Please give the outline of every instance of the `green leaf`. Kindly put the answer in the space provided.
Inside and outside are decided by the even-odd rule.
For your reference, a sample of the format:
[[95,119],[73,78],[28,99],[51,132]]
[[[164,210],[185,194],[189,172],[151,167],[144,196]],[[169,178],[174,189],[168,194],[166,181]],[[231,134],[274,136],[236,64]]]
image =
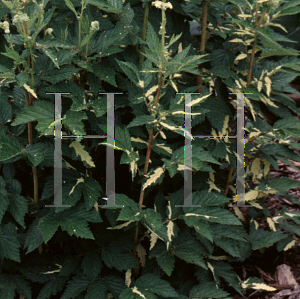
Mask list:
[[67,231],[67,232],[70,236],[74,235],[78,237],[89,239],[93,239],[94,241],[94,237],[90,229],[86,220],[74,217],[70,218],[61,220],[59,222],[61,226],[61,229]]
[[63,294],[61,297],[61,299],[70,299],[75,298],[79,295],[89,286],[90,282],[82,273],[78,273],[71,281],[69,281],[68,285]]
[[210,241],[213,242],[213,233],[208,223],[196,217],[188,217],[184,218],[184,220],[187,225],[191,227],[194,227],[197,232],[201,235],[206,238]]
[[64,0],[69,9],[75,14],[76,17],[77,15],[77,13],[73,4],[70,0]]
[[54,296],[63,289],[67,279],[64,277],[59,277],[57,276],[56,278],[46,283],[41,290],[38,295],[37,299],[46,299],[51,298],[52,294]]
[[0,224],[1,222],[3,217],[9,205],[8,193],[7,192],[5,189],[1,189],[0,187]]
[[168,171],[171,178],[177,173],[177,171],[178,165],[173,162],[170,161],[165,158],[162,158],[162,160],[164,163]]
[[88,118],[85,112],[79,111],[70,111],[70,110],[66,112],[65,117],[67,118],[63,118],[62,123],[64,125],[72,132],[72,135],[86,135],[85,131],[84,130],[84,125],[82,121],[84,119],[88,119]]
[[144,291],[149,291],[158,295],[165,297],[170,297],[175,298],[179,297],[178,293],[175,290],[170,284],[170,283],[162,279],[158,276],[152,273],[150,273],[142,276],[138,278],[135,284],[138,289]]
[[115,128],[115,143],[116,147],[117,147],[123,150],[123,151],[127,151],[131,152],[132,148],[131,144],[131,140],[129,132],[126,127],[122,129],[122,128],[118,126],[118,127]]
[[117,59],[115,59],[118,63],[120,67],[127,76],[136,86],[140,87],[139,83],[140,79],[139,71],[138,69],[133,63],[120,61]]
[[274,125],[273,124],[273,129],[276,130],[282,129],[280,130],[287,129],[296,129],[300,130],[300,121],[293,117],[288,117],[290,118],[279,119],[281,120],[276,121]]
[[157,120],[156,119],[154,116],[148,115],[139,115],[141,116],[137,116],[134,120],[129,123],[129,125],[127,125],[127,128],[138,126],[141,126],[145,124],[149,124]]
[[84,180],[83,194],[84,196],[85,206],[87,210],[90,210],[98,200],[99,197],[102,191],[102,189],[100,185],[95,179],[88,177]]
[[192,288],[189,293],[189,297],[192,298],[200,298],[204,299],[213,298],[224,298],[224,297],[229,295],[228,293],[219,288],[217,288],[214,282],[208,282],[206,283],[197,285]]
[[154,257],[156,257],[156,260],[158,264],[165,273],[170,277],[174,269],[175,263],[175,259],[174,255],[167,251],[166,246],[164,243],[160,242],[154,247],[150,253],[149,258],[150,259]]
[[116,87],[117,87],[116,81],[115,78],[115,69],[110,66],[107,64],[101,63],[99,64],[94,64],[93,63],[92,68],[96,76],[101,80],[107,82],[112,85]]
[[240,245],[241,242],[239,241],[233,240],[229,238],[223,237],[215,237],[214,240],[215,245],[220,247],[228,253],[233,257],[242,257],[241,249],[239,245]]
[[254,224],[253,222],[250,227],[250,230],[249,239],[252,245],[253,250],[256,250],[262,248],[266,248],[271,246],[278,241],[285,238],[287,236],[282,232],[278,232],[280,231],[275,232],[271,231],[269,232],[263,229],[255,229]]
[[122,9],[122,0],[109,0],[105,1],[101,0],[89,0],[89,4],[97,6],[97,7],[106,12],[114,13],[117,14],[121,13]]
[[36,143],[32,145],[28,145],[26,148],[26,151],[28,155],[29,160],[31,161],[34,166],[36,166],[40,164],[44,159],[45,155],[45,151],[44,144],[40,143]]
[[69,67],[62,67],[64,68],[51,70],[51,72],[46,73],[43,77],[44,80],[54,84],[64,80],[68,80],[71,77],[78,71],[80,70],[79,68]]
[[[209,222],[224,224],[233,225],[242,225],[242,224],[235,215],[234,215],[227,210],[223,208],[213,207],[199,207],[195,208],[185,207],[183,209],[186,214],[184,215],[179,216],[179,218],[184,219],[187,217],[196,217],[200,219],[201,220],[206,220]],[[199,205],[197,201],[196,201],[192,203],[195,205]]]
[[133,200],[124,194],[117,194],[116,192],[115,197],[115,205],[122,205],[124,207],[128,206],[129,207],[134,211],[137,212],[139,212],[138,204]]
[[0,100],[0,121],[4,124],[12,120],[12,108],[8,101],[2,100]]
[[140,157],[139,156],[138,152],[133,152],[135,151],[129,153],[125,152],[124,152],[121,157],[120,164],[128,164],[138,161]]
[[0,257],[3,258],[11,259],[12,260],[20,263],[21,262],[19,249],[20,248],[20,244],[18,240],[17,235],[16,227],[11,222],[0,227]]
[[[102,261],[99,255],[95,253],[89,252],[84,258],[82,262],[81,267],[83,269],[84,273],[91,281],[95,280],[101,271]],[[98,286],[100,285],[98,284],[97,284]]]
[[300,182],[296,180],[292,180],[286,177],[281,177],[283,178],[278,178],[273,180],[269,182],[269,186],[273,189],[277,190],[278,191],[283,191],[288,190],[294,188],[300,187]]
[[218,68],[222,67],[227,68],[233,65],[235,59],[235,55],[233,54],[231,50],[227,49],[216,49],[218,50],[213,50],[211,54],[210,53],[209,58],[211,61],[213,69],[214,67]]
[[28,249],[27,250],[26,254],[30,253],[31,252],[37,248],[44,242],[43,239],[42,235],[38,227],[39,221],[39,219],[35,219],[31,225],[30,226],[26,234],[25,243],[24,247]]
[[59,220],[50,215],[45,215],[47,216],[42,217],[39,222],[38,227],[42,235],[44,242],[46,243],[51,239],[58,229],[59,225]]
[[238,277],[238,276],[233,270],[232,272],[232,268],[228,263],[221,261],[215,261],[211,260],[210,263],[212,266],[214,270],[214,276],[219,285],[220,280],[219,278],[221,277],[227,282],[238,292],[242,295],[241,291],[242,291]]
[[203,258],[202,254],[206,252],[205,251],[204,247],[193,237],[189,234],[185,233],[182,233],[178,235],[178,236],[172,243],[173,251],[176,256],[185,261],[189,263],[192,263],[201,267],[205,269],[208,269],[203,259]]
[[282,47],[280,48],[273,49],[265,48],[263,49],[260,57],[263,58],[265,58],[273,56],[284,56],[291,55],[295,56],[299,55],[299,51],[295,50],[296,49],[286,48],[282,48]]
[[141,211],[142,217],[142,223],[145,222],[151,229],[151,230],[155,231],[162,227],[163,226],[162,221],[161,215],[157,212],[152,209],[146,209]]
[[54,64],[59,70],[60,68],[58,63],[58,59],[56,53],[53,49],[49,49],[49,48],[47,49],[43,47],[41,49],[45,54],[48,58],[49,57]]
[[25,224],[24,219],[25,215],[28,211],[28,205],[26,199],[22,196],[17,194],[13,194],[9,196],[10,203],[9,210],[9,211],[17,222],[24,228],[25,228]]
[[122,299],[138,299],[147,298],[152,299],[156,299],[158,298],[154,295],[155,296],[154,298],[149,296],[149,294],[153,295],[152,293],[148,293],[145,291],[141,292],[137,289],[135,289],[135,291],[131,288],[127,288],[129,289],[125,289],[121,294],[119,298]]
[[22,113],[18,114],[14,121],[11,125],[14,126],[43,119],[47,120],[51,120],[51,124],[53,122],[54,118],[54,105],[50,102],[43,100],[38,100],[40,101],[35,101],[33,102],[33,106],[28,106],[24,107]]
[[133,256],[129,253],[125,253],[119,252],[115,250],[113,251],[109,249],[109,247],[102,250],[101,257],[106,266],[110,268],[115,268],[119,271],[121,271],[135,268],[138,266],[136,261]]
[[146,41],[151,51],[152,50],[158,56],[160,53],[161,46],[161,42],[160,42],[158,37],[152,26],[150,22],[148,22],[148,27],[146,35]]
[[95,299],[93,298],[102,299],[107,299],[107,293],[105,285],[101,280],[96,280],[88,287],[85,299]]
[[134,211],[131,207],[127,206],[126,206],[122,208],[120,213],[117,219],[119,221],[138,221],[142,219],[142,214],[139,212]]
[[272,48],[277,49],[281,48],[281,45],[278,44],[274,38],[274,37],[271,32],[267,28],[259,27],[260,28],[256,28],[255,30],[259,37],[261,37],[260,41],[261,41],[264,46],[264,47],[268,48]]
[[17,139],[9,135],[1,135],[0,142],[0,161],[4,161],[12,158],[16,158],[16,160],[18,155],[20,159],[22,157],[20,156],[23,152],[23,149],[19,142],[18,143]]

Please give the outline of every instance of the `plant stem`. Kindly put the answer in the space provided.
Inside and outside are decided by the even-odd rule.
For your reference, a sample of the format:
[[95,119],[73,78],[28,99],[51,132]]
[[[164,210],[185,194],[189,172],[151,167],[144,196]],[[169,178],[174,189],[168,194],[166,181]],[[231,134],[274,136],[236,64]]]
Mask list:
[[[255,55],[257,44],[257,38],[255,37],[254,43],[252,49],[250,61],[249,70],[247,78],[247,88],[250,88],[251,78],[252,72],[254,61]],[[264,9],[262,13],[261,17],[256,27],[260,27],[264,19],[266,13],[266,9]]]
[[[207,22],[207,1],[203,1],[202,4],[202,26],[201,31],[202,29],[201,36],[200,51],[200,55],[204,53],[206,41]],[[200,69],[200,73],[197,77],[197,86],[199,86],[198,92],[201,93],[202,93],[203,72],[203,68]]]
[[[154,129],[150,129],[149,132],[149,137],[147,151],[145,160],[145,164],[143,173],[144,177],[147,175],[150,161],[151,149],[153,138]],[[162,74],[163,72],[162,61],[159,66],[158,82],[158,86],[157,93],[155,98],[154,105],[155,106],[157,107],[161,92],[161,89],[163,85],[164,78],[164,76],[162,80]],[[164,49],[165,45],[164,41],[165,37],[164,30],[165,32],[165,12],[163,8],[162,11],[162,26],[161,30],[162,34],[162,44],[161,55],[164,56]],[[144,183],[142,183],[139,200],[139,211],[141,211],[143,206],[144,194],[145,190],[143,188]],[[134,242],[138,244],[138,227],[139,221],[137,221],[136,224],[136,229],[134,238]],[[138,262],[136,255],[137,249],[137,245],[133,250],[132,254]],[[134,269],[134,275],[137,276],[139,271],[139,265],[138,267]],[[164,4],[166,0],[163,0]]]
[[[33,177],[34,189],[34,203],[37,208],[38,208],[38,183],[37,168],[36,166],[32,166]],[[32,124],[30,121],[28,124],[27,122],[28,132],[28,141],[29,145],[33,145],[32,128]],[[27,57],[27,67],[26,71],[28,74],[30,67],[30,59],[31,57],[32,65],[32,71],[34,66],[33,61],[33,57],[32,50],[30,47],[30,51],[31,55]],[[26,101],[26,105],[31,107],[33,99],[32,94],[31,97],[31,102],[29,99],[29,95],[27,91],[25,94]],[[27,22],[24,22],[24,27],[26,35],[28,35],[27,24]],[[33,74],[31,74],[31,78],[32,86],[34,85],[34,81]],[[25,45],[26,49],[28,46],[28,42],[26,42]]]
[[[145,6],[144,17],[143,23],[142,36],[141,38],[144,42],[146,39],[146,34],[148,21],[150,5],[150,2],[148,1]],[[145,58],[140,52],[139,63],[140,71],[142,68],[142,66],[144,62],[144,58]],[[141,50],[142,54],[143,53],[145,52],[143,47]]]
[[257,39],[255,38],[254,44],[252,48],[251,57],[250,59],[249,70],[247,78],[247,88],[250,88],[250,84],[251,80],[252,71],[254,60],[255,54],[257,43]]
[[79,21],[79,36],[78,47],[80,50],[81,40],[81,18]]
[[230,168],[227,180],[226,186],[224,192],[225,196],[227,195],[229,187],[229,185],[232,179],[233,172],[233,168],[231,165],[229,166]]

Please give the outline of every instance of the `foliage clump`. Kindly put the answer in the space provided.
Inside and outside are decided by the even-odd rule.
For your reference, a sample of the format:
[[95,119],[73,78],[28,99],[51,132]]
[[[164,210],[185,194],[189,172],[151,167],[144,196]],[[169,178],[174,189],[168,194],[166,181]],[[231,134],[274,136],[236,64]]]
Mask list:
[[[257,250],[261,252],[274,245],[279,252],[299,246],[300,213],[283,208],[272,216],[263,199],[269,195],[287,198],[296,205],[300,203],[286,191],[300,186],[300,182],[284,178],[272,179],[270,168],[278,169],[278,160],[294,167],[290,160],[299,161],[300,124],[296,117],[300,111],[286,93],[300,94],[289,85],[297,76],[300,69],[299,48],[284,46],[293,43],[284,27],[285,17],[300,14],[300,1],[285,1],[227,0],[186,2],[178,0],[170,1],[72,0],[58,1],[3,0],[0,4],[0,102],[0,298],[13,299],[17,293],[22,298],[148,299],[163,298],[228,298],[237,292],[244,297],[248,289],[275,291],[254,276],[243,281],[231,267],[230,262],[243,262]],[[45,207],[54,203],[54,138],[55,134],[54,93],[62,93],[62,135],[105,135],[107,131],[107,99],[106,92],[124,93],[115,95],[115,131],[116,181],[115,207],[106,207],[105,154],[108,143],[99,139],[61,138],[63,167],[62,203],[71,207]],[[228,93],[245,93],[245,137],[246,203],[252,205],[247,220],[238,207],[227,205],[235,202],[236,140],[216,136],[235,135],[237,126],[235,97]],[[192,198],[194,207],[177,207],[184,202],[185,139],[192,138]],[[191,95],[192,137],[185,127],[185,93],[199,93]],[[189,25],[193,21],[201,25],[201,31],[193,35]],[[268,229],[261,228],[257,219],[267,219]],[[195,138],[196,135],[210,135],[216,138]],[[275,120],[271,122],[266,120],[271,114]]]

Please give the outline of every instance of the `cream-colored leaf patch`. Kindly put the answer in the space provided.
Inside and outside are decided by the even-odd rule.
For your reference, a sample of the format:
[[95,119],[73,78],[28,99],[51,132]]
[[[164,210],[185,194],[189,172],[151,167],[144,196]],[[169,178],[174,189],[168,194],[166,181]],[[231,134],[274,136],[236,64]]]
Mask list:
[[145,97],[147,97],[154,93],[158,88],[158,85],[152,87],[146,92]]
[[137,247],[137,254],[140,261],[142,267],[145,267],[146,260],[146,256],[147,254],[145,249],[141,244],[140,242]]
[[148,180],[147,180],[143,186],[143,190],[144,190],[149,186],[157,181],[161,176],[164,172],[164,168],[162,167],[160,167],[156,169],[152,175],[151,174]]
[[71,148],[73,147],[76,153],[76,156],[80,156],[81,160],[85,162],[92,167],[96,167],[95,166],[94,162],[93,162],[91,157],[88,152],[84,149],[84,145],[76,141],[74,141],[68,146]]
[[32,89],[26,84],[24,84],[23,87],[32,95],[36,98],[37,98],[37,96],[33,89]]
[[78,179],[76,183],[72,188],[69,194],[70,195],[73,193],[76,187],[79,183],[84,183],[84,179],[82,177]]
[[271,287],[265,284],[261,283],[253,283],[252,286],[253,289],[261,290],[272,291],[276,291],[277,289],[273,287]]
[[286,251],[290,249],[296,244],[296,240],[293,240],[287,244],[284,249],[284,251]]

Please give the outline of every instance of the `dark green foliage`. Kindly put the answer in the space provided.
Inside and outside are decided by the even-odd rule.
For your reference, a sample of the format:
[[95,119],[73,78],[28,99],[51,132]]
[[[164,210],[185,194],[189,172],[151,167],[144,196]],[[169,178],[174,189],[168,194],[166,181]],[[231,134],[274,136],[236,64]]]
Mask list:
[[[297,17],[300,11],[299,0],[261,2],[250,0],[210,1],[208,5],[208,34],[204,53],[199,54],[199,21],[202,16],[202,1],[195,2],[175,0],[170,3],[141,1],[102,0],[2,1],[0,7],[0,186],[0,299],[28,298],[37,299],[91,299],[232,298],[237,293],[247,297],[246,288],[267,290],[257,277],[242,281],[231,267],[230,262],[243,262],[255,252],[274,246],[279,252],[298,246],[300,233],[300,213],[284,208],[271,216],[262,198],[271,194],[286,198],[299,206],[299,201],[287,193],[288,189],[300,187],[300,182],[286,178],[271,178],[270,165],[278,170],[278,160],[296,168],[289,160],[299,161],[300,122],[296,117],[300,111],[287,93],[300,94],[289,85],[300,73],[299,45],[282,29],[284,25],[295,35],[299,28],[287,21],[286,16]],[[236,144],[234,139],[192,139],[193,204],[201,207],[175,207],[184,203],[185,138],[189,135],[184,126],[185,102],[183,93],[198,93],[197,79],[200,67],[203,81],[202,94],[192,95],[192,135],[235,135],[236,110],[235,97],[228,93],[249,92],[245,100],[245,129],[246,200],[254,206],[249,209],[250,229],[237,208],[229,208],[227,204],[234,202],[235,175],[227,182],[231,166],[236,169]],[[124,94],[115,96],[115,171],[119,176],[114,208],[105,206],[106,192],[106,140],[83,138],[62,138],[62,203],[71,207],[44,207],[54,201],[54,95],[45,93],[70,93],[62,95],[62,135],[107,135],[107,100],[105,92],[119,92]],[[143,39],[144,6],[149,4],[150,8]],[[258,24],[251,15],[257,6],[259,10],[258,19],[269,17]],[[267,218],[268,228],[259,228],[258,218]],[[257,51],[251,64],[250,47]],[[189,28],[190,23],[198,28],[197,34]],[[169,5],[163,14],[159,5]],[[268,121],[269,112],[275,121]]]

